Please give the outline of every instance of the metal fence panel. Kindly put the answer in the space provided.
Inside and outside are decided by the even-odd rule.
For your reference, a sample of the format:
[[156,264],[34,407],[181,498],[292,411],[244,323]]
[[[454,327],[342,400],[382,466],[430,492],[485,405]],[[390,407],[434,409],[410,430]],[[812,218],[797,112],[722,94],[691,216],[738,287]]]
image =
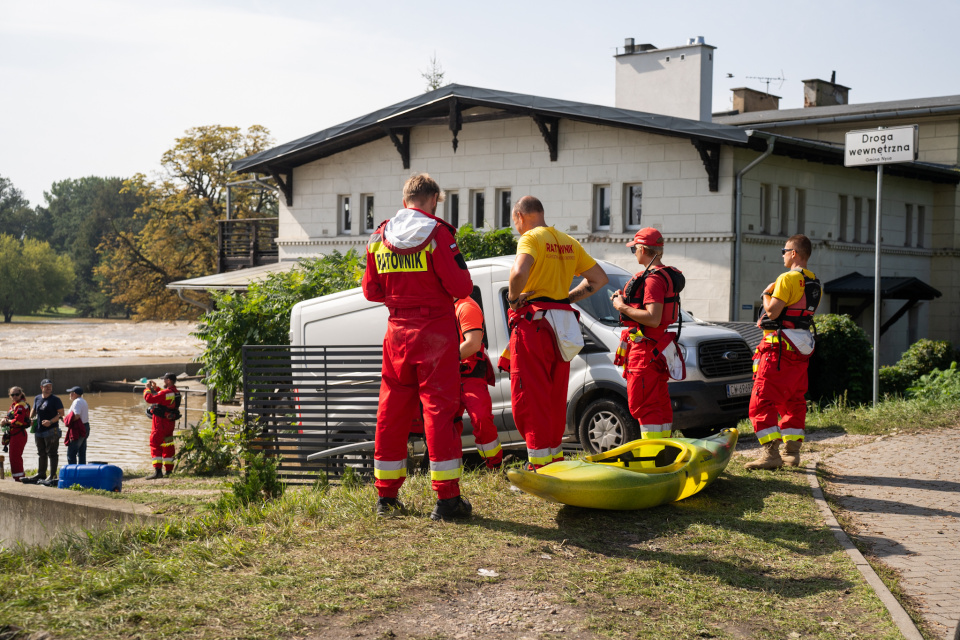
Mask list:
[[306,460],[309,454],[352,443],[374,441],[383,351],[380,346],[272,346],[244,345],[243,350],[243,386],[244,418],[261,432],[256,446],[268,455],[280,457],[278,473],[289,484],[309,484],[316,479],[318,471],[324,471],[332,479],[339,478],[348,465],[360,473],[373,475],[373,450],[311,461]]

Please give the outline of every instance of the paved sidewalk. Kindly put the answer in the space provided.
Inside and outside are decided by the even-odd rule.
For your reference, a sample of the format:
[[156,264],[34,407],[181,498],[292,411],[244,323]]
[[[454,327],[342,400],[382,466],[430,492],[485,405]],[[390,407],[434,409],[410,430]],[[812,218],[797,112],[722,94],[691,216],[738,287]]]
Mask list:
[[827,457],[823,464],[828,473],[826,489],[852,518],[853,526],[846,527],[849,534],[869,546],[868,552],[899,573],[904,592],[918,604],[924,618],[941,638],[953,640],[953,633],[960,619],[960,427],[919,436],[890,436]]

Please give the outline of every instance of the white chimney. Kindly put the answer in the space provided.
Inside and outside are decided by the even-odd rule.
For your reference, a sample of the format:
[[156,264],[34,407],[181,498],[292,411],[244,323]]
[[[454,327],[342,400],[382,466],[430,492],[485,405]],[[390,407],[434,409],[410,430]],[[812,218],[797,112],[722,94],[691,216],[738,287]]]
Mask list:
[[712,118],[713,46],[705,44],[703,36],[688,38],[688,45],[662,49],[658,49],[649,45],[633,45],[632,39],[624,53],[616,55],[616,107],[709,122]]

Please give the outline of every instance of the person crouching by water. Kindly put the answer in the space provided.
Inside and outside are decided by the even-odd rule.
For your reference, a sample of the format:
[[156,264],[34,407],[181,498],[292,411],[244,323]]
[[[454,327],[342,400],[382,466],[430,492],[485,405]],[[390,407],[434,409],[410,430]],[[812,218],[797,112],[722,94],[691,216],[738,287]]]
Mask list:
[[17,482],[22,482],[25,476],[23,464],[23,452],[28,439],[27,432],[30,421],[30,407],[20,387],[14,386],[9,389],[9,395],[12,404],[8,413],[0,421],[0,425],[3,429],[3,443],[5,453],[9,446],[11,472],[13,480]]
[[[64,414],[64,408],[61,400],[53,394],[53,385],[51,380],[44,378],[41,382],[41,394],[36,396],[30,419],[36,419],[35,441],[38,452],[38,474],[22,480],[24,483],[37,484],[43,484],[47,486],[56,486],[58,481],[58,457],[59,439],[61,435],[59,424]],[[49,462],[50,476],[46,477]]]
[[163,377],[164,386],[162,390],[153,380],[148,381],[144,394],[145,401],[152,406],[147,410],[152,419],[152,428],[150,440],[151,456],[154,469],[154,473],[144,478],[150,480],[162,478],[164,468],[167,476],[172,475],[175,450],[174,441],[174,432],[176,421],[180,415],[179,408],[182,397],[176,387],[176,375],[172,373],[166,373]]
[[67,434],[64,441],[67,447],[68,464],[86,464],[86,457],[87,441],[89,434],[89,407],[83,396],[82,387],[76,386],[69,389],[71,405],[65,418],[64,422],[67,427]]

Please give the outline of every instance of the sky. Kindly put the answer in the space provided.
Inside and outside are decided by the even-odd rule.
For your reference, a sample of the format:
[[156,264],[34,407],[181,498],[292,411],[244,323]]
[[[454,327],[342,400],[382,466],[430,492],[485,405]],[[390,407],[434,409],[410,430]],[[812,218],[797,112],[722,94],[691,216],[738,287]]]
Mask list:
[[663,48],[682,45],[697,35],[715,47],[713,111],[731,109],[731,88],[746,86],[766,91],[767,83],[750,77],[785,78],[771,83],[768,91],[782,97],[780,108],[802,108],[802,79],[836,77],[837,82],[851,88],[849,101],[859,103],[960,94],[955,45],[960,6],[956,0],[803,0],[688,0],[681,2],[639,0],[438,2],[263,0],[0,0],[0,172],[35,205],[42,205],[53,182],[90,176],[129,177],[136,173],[159,176],[161,157],[189,127],[265,125],[278,145],[422,93],[431,58],[435,54],[448,82],[604,105],[614,105],[614,55],[628,37]]

